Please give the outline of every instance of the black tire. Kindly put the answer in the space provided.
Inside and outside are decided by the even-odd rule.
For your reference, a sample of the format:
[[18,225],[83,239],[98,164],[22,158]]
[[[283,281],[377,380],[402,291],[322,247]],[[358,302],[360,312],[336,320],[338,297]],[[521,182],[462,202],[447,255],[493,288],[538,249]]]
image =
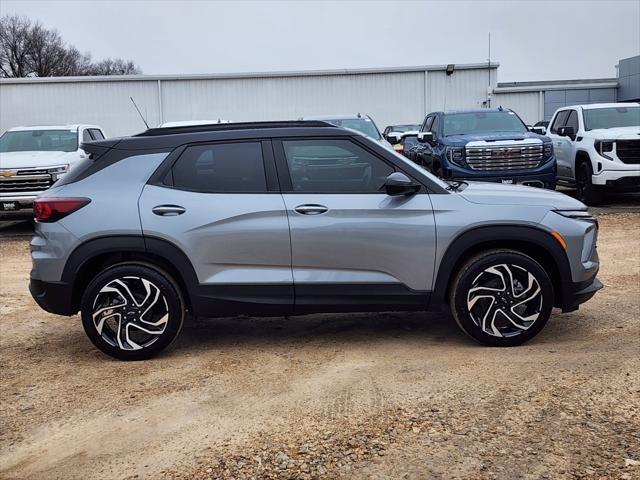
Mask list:
[[[452,315],[461,329],[470,336],[481,343],[491,346],[516,346],[528,341],[540,332],[550,317],[554,301],[554,290],[550,277],[537,261],[520,252],[503,248],[484,252],[468,260],[457,272],[451,284],[449,295],[449,302]],[[500,289],[503,284],[506,291],[494,291],[489,289]],[[509,283],[501,283],[503,278],[509,279]],[[535,282],[529,280],[529,273],[533,276]],[[515,320],[519,327],[515,326],[509,319]],[[531,300],[518,305],[530,296]],[[539,287],[539,295],[533,295]],[[531,322],[524,319],[535,317]],[[521,286],[523,290],[519,292]]]
[[592,180],[592,170],[590,162],[583,161],[578,164],[576,171],[576,198],[587,205],[593,206],[602,202],[602,192],[598,187],[593,185]]
[[[114,265],[99,273],[89,284],[81,299],[81,315],[83,327],[91,342],[99,349],[108,355],[121,360],[141,360],[151,358],[169,346],[177,336],[182,326],[185,314],[185,304],[180,290],[175,281],[165,272],[150,264],[133,262]],[[94,312],[102,312],[94,321]]]

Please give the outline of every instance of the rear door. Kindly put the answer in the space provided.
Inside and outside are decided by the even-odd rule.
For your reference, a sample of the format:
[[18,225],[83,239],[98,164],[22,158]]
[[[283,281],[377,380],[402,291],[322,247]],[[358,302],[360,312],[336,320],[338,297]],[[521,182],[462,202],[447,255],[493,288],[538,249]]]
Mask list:
[[182,250],[190,260],[196,272],[202,291],[208,298],[260,304],[293,304],[293,279],[291,269],[291,252],[288,221],[283,200],[278,188],[270,141],[251,140],[190,145],[173,152],[165,163],[163,178],[145,186],[139,202],[142,225],[144,235],[168,240]]
[[388,196],[383,189],[384,180],[398,168],[374,151],[350,137],[324,138],[292,138],[274,142],[279,176],[290,225],[292,260],[297,309],[315,305],[334,305],[342,311],[349,305],[357,305],[356,309],[377,308],[381,305],[426,305],[432,281],[435,251],[435,236],[434,217],[429,196],[425,189],[413,196]]

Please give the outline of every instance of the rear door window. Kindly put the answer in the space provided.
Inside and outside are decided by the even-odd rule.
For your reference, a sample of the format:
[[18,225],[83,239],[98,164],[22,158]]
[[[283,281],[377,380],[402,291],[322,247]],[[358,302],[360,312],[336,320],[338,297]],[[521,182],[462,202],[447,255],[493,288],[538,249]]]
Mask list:
[[172,167],[173,187],[179,189],[207,193],[222,193],[226,192],[249,193],[259,193],[267,191],[267,185],[261,143],[257,142],[242,142],[221,144],[199,145],[187,147]]

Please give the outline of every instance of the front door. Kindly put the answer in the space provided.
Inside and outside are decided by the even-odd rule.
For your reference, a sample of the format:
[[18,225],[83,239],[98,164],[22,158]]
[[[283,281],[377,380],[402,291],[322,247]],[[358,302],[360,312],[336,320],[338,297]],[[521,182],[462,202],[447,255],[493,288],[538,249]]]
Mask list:
[[435,251],[435,236],[434,217],[429,196],[424,190],[412,196],[388,196],[383,189],[385,178],[396,170],[394,164],[347,137],[343,138],[292,139],[275,142],[281,184],[290,225],[292,265],[295,288],[296,308],[315,305],[334,306],[341,310],[357,304],[357,309],[365,309],[368,304],[373,309],[380,309],[382,305],[426,305],[432,285]]

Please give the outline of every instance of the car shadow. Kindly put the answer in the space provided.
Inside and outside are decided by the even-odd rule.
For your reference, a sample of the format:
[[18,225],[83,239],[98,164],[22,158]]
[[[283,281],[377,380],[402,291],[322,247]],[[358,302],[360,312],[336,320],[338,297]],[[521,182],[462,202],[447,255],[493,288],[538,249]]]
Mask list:
[[334,347],[336,343],[353,344],[389,339],[417,339],[426,344],[475,345],[475,343],[460,331],[454,321],[444,314],[419,312],[387,312],[381,313],[317,314],[291,317],[272,317],[260,318],[243,316],[226,318],[198,319],[191,318],[187,319],[173,349],[176,354],[185,349],[221,347],[231,345],[271,346],[296,343],[301,344],[331,342]]

